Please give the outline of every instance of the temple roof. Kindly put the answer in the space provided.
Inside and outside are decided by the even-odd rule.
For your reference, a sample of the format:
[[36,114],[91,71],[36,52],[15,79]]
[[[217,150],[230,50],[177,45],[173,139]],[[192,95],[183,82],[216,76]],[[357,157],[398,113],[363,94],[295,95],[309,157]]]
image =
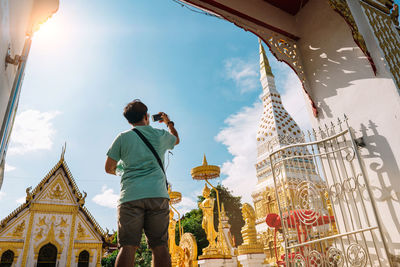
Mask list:
[[[26,201],[18,207],[2,220],[0,222],[0,231],[5,228],[8,224],[12,220],[25,210],[31,207],[39,201],[43,194],[42,194],[47,188],[51,181],[56,176],[60,173],[64,174],[63,176],[68,182],[71,191],[64,194],[64,204],[69,205],[77,206],[78,210],[83,213],[85,217],[91,225],[100,236],[105,243],[109,243],[109,236],[107,232],[103,230],[86,207],[84,207],[86,195],[88,195],[85,192],[81,193],[63,157],[59,161],[39,183],[31,192],[31,187],[26,189]],[[63,205],[63,202],[55,204]],[[73,202],[66,203],[71,200]],[[60,190],[58,187],[56,190]]]

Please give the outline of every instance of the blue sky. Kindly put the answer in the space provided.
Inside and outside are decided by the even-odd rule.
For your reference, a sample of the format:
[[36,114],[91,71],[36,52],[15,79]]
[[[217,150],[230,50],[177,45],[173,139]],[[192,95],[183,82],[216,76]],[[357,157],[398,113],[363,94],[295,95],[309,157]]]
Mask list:
[[[63,143],[68,142],[65,158],[80,189],[88,193],[86,205],[103,228],[116,229],[115,200],[119,191],[119,177],[104,174],[104,164],[106,151],[116,135],[130,127],[122,116],[123,105],[134,99],[138,98],[148,105],[150,114],[165,111],[174,121],[181,138],[181,144],[174,149],[168,169],[168,176],[174,190],[182,192],[184,198],[180,208],[182,212],[194,207],[196,198],[203,186],[202,182],[191,180],[190,169],[200,164],[205,152],[209,163],[222,166],[221,181],[248,202],[255,181],[255,138],[259,116],[262,111],[259,98],[262,89],[259,80],[259,55],[257,38],[250,33],[246,32],[223,20],[191,12],[172,1],[121,1],[91,0],[85,1],[69,0],[60,2],[60,10],[44,25],[34,38],[26,72],[17,118],[7,158],[7,168],[0,198],[1,204],[0,219],[9,214],[25,196],[25,187],[36,185],[59,160]],[[300,126],[309,127],[304,101],[297,78],[287,66],[278,62],[268,53],[279,91],[282,95],[284,104]],[[158,128],[164,125],[154,124]]]

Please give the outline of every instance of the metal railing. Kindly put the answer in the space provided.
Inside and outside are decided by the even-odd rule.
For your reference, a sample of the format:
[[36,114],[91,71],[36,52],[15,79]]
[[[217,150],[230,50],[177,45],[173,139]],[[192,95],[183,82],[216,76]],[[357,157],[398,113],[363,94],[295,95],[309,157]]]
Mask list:
[[386,246],[379,221],[375,204],[354,138],[346,118],[345,120],[304,134],[304,142],[291,144],[273,151],[269,154],[269,159],[274,181],[276,197],[279,209],[279,222],[274,226],[281,231],[285,253],[277,261],[280,266],[384,266],[390,265]]

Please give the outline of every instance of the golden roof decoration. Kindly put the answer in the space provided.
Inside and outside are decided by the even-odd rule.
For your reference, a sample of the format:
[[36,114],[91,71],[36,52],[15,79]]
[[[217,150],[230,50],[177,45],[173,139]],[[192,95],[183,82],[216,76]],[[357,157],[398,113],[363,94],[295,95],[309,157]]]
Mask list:
[[181,202],[182,198],[182,194],[179,192],[175,191],[171,191],[169,192],[170,202],[172,204],[176,204],[180,202]]
[[216,178],[220,176],[220,167],[213,165],[208,165],[208,163],[205,155],[204,154],[203,160],[203,164],[192,169],[191,171],[191,175],[193,179],[197,180],[201,180],[212,179]]

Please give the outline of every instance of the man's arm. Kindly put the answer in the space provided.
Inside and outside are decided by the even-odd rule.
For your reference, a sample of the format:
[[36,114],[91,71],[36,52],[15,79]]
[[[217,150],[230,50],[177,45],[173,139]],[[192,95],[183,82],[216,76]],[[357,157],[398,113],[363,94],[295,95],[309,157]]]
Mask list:
[[111,175],[116,175],[116,173],[117,161],[116,161],[109,157],[107,157],[105,164],[105,169],[106,173],[113,174]]
[[168,115],[162,112],[161,115],[162,118],[164,123],[167,125],[167,129],[168,128],[170,133],[176,137],[176,141],[175,145],[178,145],[180,141],[177,131],[174,126],[173,121],[172,123],[168,116]]

